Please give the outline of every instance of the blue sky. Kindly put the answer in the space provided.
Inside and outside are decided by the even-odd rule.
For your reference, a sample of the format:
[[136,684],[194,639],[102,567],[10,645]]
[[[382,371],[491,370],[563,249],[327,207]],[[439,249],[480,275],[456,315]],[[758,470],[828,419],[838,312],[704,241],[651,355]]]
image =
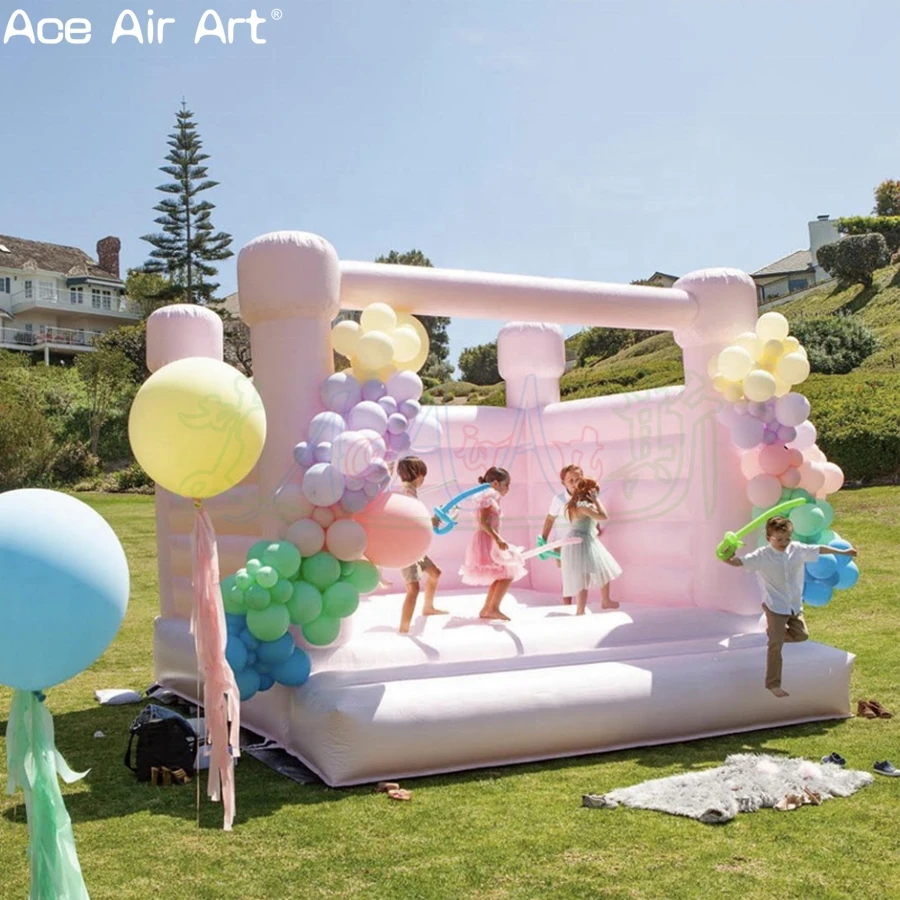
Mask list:
[[[235,235],[234,250],[266,230],[298,228],[323,234],[346,259],[369,259],[392,249],[420,248],[439,266],[626,282],[661,270],[677,275],[703,266],[732,265],[750,271],[807,244],[806,222],[818,214],[845,215],[869,212],[875,183],[900,174],[897,40],[900,12],[888,2],[675,2],[535,0],[281,0],[283,17],[271,21],[271,6],[257,6],[265,45],[253,45],[244,25],[230,47],[210,38],[192,43],[206,2],[162,0],[131,9],[175,18],[162,45],[110,40],[124,2],[19,0],[32,19],[53,15],[84,16],[93,24],[89,45],[33,46],[20,37],[0,47],[0,232],[92,249],[109,232],[122,237],[124,265],[139,265],[147,255],[139,236],[151,230],[167,137],[183,94],[195,112],[218,187],[207,196],[218,205],[213,223]],[[454,361],[463,347],[495,338],[498,323],[457,320],[450,326]],[[253,3],[221,2],[212,7],[224,17],[249,15]],[[220,270],[223,290],[236,287],[233,259]],[[0,2],[0,29],[4,30],[17,2]]]

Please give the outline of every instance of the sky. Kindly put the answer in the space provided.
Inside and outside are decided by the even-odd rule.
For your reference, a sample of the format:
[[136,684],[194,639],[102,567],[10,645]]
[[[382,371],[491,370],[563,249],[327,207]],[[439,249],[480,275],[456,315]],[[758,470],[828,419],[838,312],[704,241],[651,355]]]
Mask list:
[[[140,266],[150,247],[139,238],[152,230],[167,140],[183,97],[194,112],[217,187],[206,195],[216,206],[212,223],[234,236],[233,250],[268,230],[299,229],[324,235],[344,259],[370,260],[387,251],[419,248],[440,267],[618,282],[724,264],[751,271],[808,244],[807,220],[871,212],[873,187],[884,178],[900,178],[900,59],[896,51],[900,8],[889,2],[678,0],[278,0],[284,7],[258,6],[257,45],[247,25],[236,25],[232,45],[194,35],[205,10],[213,9],[224,19],[251,15],[251,3],[161,0],[130,8],[140,19],[170,17],[162,44],[112,38],[117,18],[128,7],[113,0],[0,0],[0,36],[19,2],[33,23],[46,16],[87,17],[92,26],[89,44],[34,45],[19,36],[0,46],[0,233],[81,247],[93,255],[97,239],[111,233],[123,239],[122,266]],[[500,322],[454,319],[450,331],[453,361],[464,347],[495,339]],[[236,289],[235,257],[220,266],[222,292]]]

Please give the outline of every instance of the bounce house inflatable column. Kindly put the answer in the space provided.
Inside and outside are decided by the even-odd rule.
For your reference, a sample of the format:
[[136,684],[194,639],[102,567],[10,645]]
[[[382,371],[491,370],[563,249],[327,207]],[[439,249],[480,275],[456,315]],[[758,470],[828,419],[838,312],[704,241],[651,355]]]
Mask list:
[[754,330],[757,317],[756,287],[749,276],[739,270],[721,268],[703,270],[683,276],[674,286],[687,292],[696,303],[697,314],[690,326],[674,330],[674,338],[684,352],[685,389],[682,406],[685,422],[686,453],[690,454],[689,484],[687,497],[696,541],[694,602],[697,606],[717,608],[750,615],[759,611],[758,589],[753,579],[735,580],[733,572],[716,559],[715,550],[726,531],[736,529],[749,518],[749,505],[743,492],[734,489],[741,481],[739,456],[725,428],[715,418],[723,398],[713,388],[708,369],[709,359],[717,354],[739,333]]
[[506,404],[508,408],[521,409],[541,408],[560,401],[560,379],[565,370],[565,347],[563,331],[560,326],[553,324],[525,322],[511,322],[499,331],[497,346],[498,371],[506,384]]
[[299,435],[305,435],[309,421],[324,408],[320,399],[320,385],[334,370],[329,325],[340,309],[340,269],[336,251],[324,238],[304,232],[286,231],[264,234],[245,245],[238,257],[238,285],[242,317],[251,330],[251,346],[255,386],[265,405],[268,425],[267,440],[258,466],[260,499],[262,507],[262,534],[283,537],[285,526],[276,513],[271,501],[280,486],[289,480],[295,470],[293,450]]

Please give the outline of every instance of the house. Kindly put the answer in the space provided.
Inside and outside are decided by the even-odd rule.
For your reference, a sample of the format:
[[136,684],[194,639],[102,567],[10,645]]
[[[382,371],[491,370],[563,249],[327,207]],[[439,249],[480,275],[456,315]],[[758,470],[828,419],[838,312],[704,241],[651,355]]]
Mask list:
[[808,223],[810,248],[795,251],[752,273],[752,278],[757,283],[758,301],[760,305],[780,297],[820,284],[833,279],[818,264],[816,255],[819,248],[841,238],[836,222],[827,215],[821,215],[814,221]]
[[125,286],[120,276],[119,256],[121,243],[117,237],[105,237],[97,243],[97,262],[77,248],[0,235],[0,349],[43,353],[44,362],[49,365],[51,357],[69,356],[94,349],[93,342],[100,335],[116,327],[138,321],[140,316],[138,309],[130,307],[124,296]]
[[647,279],[641,282],[644,285],[667,288],[672,287],[678,279],[678,276],[656,271]]

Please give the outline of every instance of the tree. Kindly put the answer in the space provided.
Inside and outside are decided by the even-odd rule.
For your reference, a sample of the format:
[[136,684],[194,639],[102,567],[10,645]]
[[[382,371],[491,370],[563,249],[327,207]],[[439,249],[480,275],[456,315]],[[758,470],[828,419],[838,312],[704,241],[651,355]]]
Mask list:
[[878,185],[874,191],[876,204],[873,210],[874,215],[879,216],[900,216],[900,181],[896,180],[885,180]]
[[879,233],[849,235],[838,241],[823,245],[817,252],[817,261],[831,275],[848,284],[860,283],[868,288],[873,284],[873,275],[876,270],[889,264],[890,256],[884,236]]
[[496,385],[502,380],[498,369],[497,350],[497,341],[465,349],[461,352],[458,363],[464,381],[475,385],[488,386]]
[[163,230],[159,233],[146,235],[141,238],[154,246],[144,271],[166,277],[166,285],[155,298],[160,302],[210,303],[219,284],[210,280],[217,274],[217,268],[211,263],[231,258],[231,234],[215,232],[211,220],[214,203],[198,199],[199,195],[219,184],[207,178],[207,168],[203,163],[211,157],[201,151],[202,145],[192,113],[182,101],[182,108],[176,115],[175,132],[169,135],[168,145],[171,149],[166,158],[168,164],[160,169],[174,180],[158,186],[157,190],[168,196],[153,208],[162,215],[154,220]]
[[130,364],[125,377],[138,384],[143,383],[151,374],[147,366],[146,355],[146,321],[142,321],[134,325],[124,326],[109,331],[97,338],[94,344],[98,352],[111,351],[120,351],[126,358]]
[[181,297],[171,294],[169,279],[155,272],[150,272],[145,269],[133,268],[128,270],[125,282],[125,291],[128,301],[140,312],[141,318],[145,319],[165,302],[158,299],[162,296],[170,295],[166,302],[180,302]]
[[241,318],[228,314],[223,315],[224,361],[236,368],[248,377],[252,377],[252,360],[249,328]]
[[879,342],[875,333],[854,316],[801,317],[791,323],[791,332],[806,348],[812,372],[827,374],[845,374],[856,368],[877,349]]
[[586,329],[578,335],[577,345],[577,358],[579,367],[585,365],[588,360],[603,360],[654,335],[659,332],[616,328],[592,327]]
[[98,350],[80,356],[76,363],[77,370],[83,382],[87,394],[89,407],[90,451],[95,457],[97,455],[101,429],[114,410],[134,392],[134,384],[131,378],[133,365],[121,350]]

